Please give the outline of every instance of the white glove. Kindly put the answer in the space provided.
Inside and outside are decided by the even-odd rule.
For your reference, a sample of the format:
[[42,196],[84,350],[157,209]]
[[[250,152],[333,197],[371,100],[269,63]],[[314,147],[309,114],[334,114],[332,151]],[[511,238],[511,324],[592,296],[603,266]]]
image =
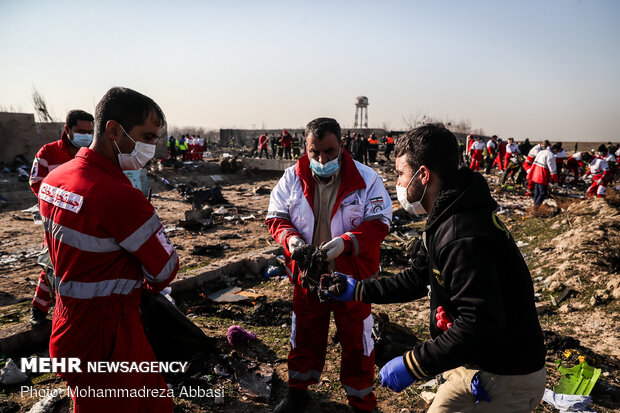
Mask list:
[[321,249],[326,255],[326,260],[331,261],[335,259],[343,253],[345,248],[344,240],[340,237],[335,237],[330,241],[325,244]]
[[296,248],[297,248],[305,244],[303,240],[299,237],[298,236],[294,236],[289,239],[288,244],[288,248],[291,253],[292,254]]

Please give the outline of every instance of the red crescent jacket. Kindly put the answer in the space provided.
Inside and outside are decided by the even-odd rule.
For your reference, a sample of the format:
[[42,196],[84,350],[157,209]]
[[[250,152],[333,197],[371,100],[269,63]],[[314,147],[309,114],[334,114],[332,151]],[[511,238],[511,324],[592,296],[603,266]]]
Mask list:
[[163,226],[153,208],[141,191],[135,188],[119,168],[101,154],[87,148],[81,148],[74,160],[59,166],[43,180],[38,194],[40,211],[42,215],[46,241],[56,276],[57,300],[51,337],[51,345],[60,338],[74,346],[82,346],[89,332],[69,328],[73,322],[87,321],[97,329],[97,320],[139,306],[142,287],[157,292],[166,287],[176,275],[179,265],[178,256],[174,248],[165,235]]
[[558,181],[557,166],[553,152],[548,149],[542,149],[536,156],[532,166],[528,171],[527,179],[535,183],[546,185],[548,185],[551,180],[556,184]]
[[64,130],[60,139],[42,146],[35,156],[31,170],[29,183],[33,192],[37,195],[42,181],[49,173],[59,166],[73,159],[74,155],[68,150],[73,146]]
[[[374,170],[353,160],[350,154],[345,150],[343,154],[341,169],[341,182],[332,214],[332,237],[339,236],[345,241],[345,252],[335,260],[338,271],[348,274],[357,279],[366,279],[376,275],[379,269],[380,244],[388,233],[392,215],[392,204],[381,178]],[[284,247],[289,276],[292,282],[297,282],[297,269],[294,261],[289,258],[291,254],[288,248],[288,240],[293,236],[298,236],[307,243],[312,243],[314,220],[313,212],[315,184],[309,165],[310,161],[307,154],[300,157],[295,166],[288,168],[272,192],[266,222],[271,236]]]

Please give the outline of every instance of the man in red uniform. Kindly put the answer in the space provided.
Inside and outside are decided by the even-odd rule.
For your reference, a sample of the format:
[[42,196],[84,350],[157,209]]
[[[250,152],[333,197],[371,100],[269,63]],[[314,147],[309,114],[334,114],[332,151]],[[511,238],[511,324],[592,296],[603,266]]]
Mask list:
[[260,148],[259,159],[262,158],[264,152],[267,159],[269,158],[268,149],[268,145],[269,139],[264,132],[259,138],[259,146]]
[[[88,146],[92,142],[93,126],[94,119],[92,115],[82,110],[71,110],[67,115],[61,138],[45,145],[38,151],[33,162],[29,184],[37,197],[41,182],[52,170],[74,158],[80,148]],[[40,275],[31,309],[30,321],[33,326],[39,326],[44,322],[52,302],[50,287],[46,278],[45,269]],[[48,257],[47,248],[41,253]]]
[[330,315],[333,311],[342,351],[340,378],[349,403],[357,411],[373,411],[377,401],[373,392],[374,370],[374,346],[371,333],[373,324],[370,305],[363,303],[321,303],[315,293],[302,286],[297,265],[291,258],[293,251],[306,243],[322,248],[326,255],[330,270],[352,271],[355,278],[360,280],[371,278],[379,272],[380,244],[388,233],[392,214],[392,204],[381,178],[374,170],[353,160],[350,154],[345,150],[338,121],[330,118],[318,118],[307,124],[305,132],[307,153],[299,159],[295,165],[287,169],[271,194],[266,223],[273,238],[283,245],[290,278],[294,285],[291,348],[288,359],[289,392],[273,411],[278,413],[302,411],[308,398],[307,387],[318,382],[325,362]]
[[[178,270],[178,255],[165,235],[163,226],[153,208],[141,191],[133,187],[122,170],[140,169],[153,157],[158,134],[165,121],[164,114],[155,102],[142,94],[126,88],[111,88],[96,107],[95,136],[91,148],[82,148],[73,160],[55,169],[43,180],[39,193],[39,204],[52,263],[55,269],[56,299],[50,342],[50,356],[54,358],[78,357],[83,372],[60,373],[71,389],[89,389],[103,391],[111,389],[132,390],[145,389],[145,397],[98,397],[90,393],[73,395],[75,412],[173,412],[173,403],[161,374],[148,372],[114,373],[94,373],[86,370],[87,362],[156,362],[152,348],[144,333],[139,311],[142,289],[158,293],[169,284]],[[153,397],[161,393],[168,397]]]
[[282,143],[281,143],[284,149],[284,158],[287,159],[292,159],[292,154],[291,152],[293,139],[287,130],[283,130],[282,137],[281,136]]

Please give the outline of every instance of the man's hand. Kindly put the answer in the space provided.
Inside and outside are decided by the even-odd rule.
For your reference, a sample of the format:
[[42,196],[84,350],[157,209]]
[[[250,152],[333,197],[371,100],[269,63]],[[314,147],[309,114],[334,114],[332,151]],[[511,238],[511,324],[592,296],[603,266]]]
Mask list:
[[345,248],[344,240],[340,237],[335,237],[330,241],[325,244],[321,247],[322,251],[325,253],[327,261],[331,261],[335,259],[343,253]]
[[291,254],[293,253],[295,249],[300,247],[304,245],[305,244],[303,240],[299,237],[298,236],[294,236],[289,239],[288,244],[288,248]]
[[[333,274],[338,276],[342,282],[338,284],[344,287],[344,291],[339,294],[335,294],[330,291],[332,290],[328,288],[325,294],[331,299],[333,300],[345,302],[348,301],[352,301],[356,286],[357,282],[354,278],[338,272],[336,272]],[[321,282],[324,281],[322,277]]]
[[400,392],[412,384],[413,384],[414,380],[405,366],[403,356],[399,356],[389,361],[380,371],[381,384],[385,387],[387,387],[396,392]]

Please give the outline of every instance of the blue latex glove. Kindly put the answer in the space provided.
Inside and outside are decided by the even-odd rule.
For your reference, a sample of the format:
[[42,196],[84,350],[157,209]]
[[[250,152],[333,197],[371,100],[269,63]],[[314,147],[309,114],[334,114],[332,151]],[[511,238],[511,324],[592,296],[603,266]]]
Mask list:
[[480,382],[479,374],[477,372],[472,379],[471,384],[471,389],[473,394],[475,398],[475,404],[477,404],[482,400],[489,402],[491,402],[490,398],[482,386]]
[[353,300],[354,293],[357,282],[354,278],[338,272],[335,273],[346,280],[346,288],[344,292],[339,295],[335,295],[329,292],[326,292],[326,295],[330,298],[337,301],[343,301],[341,302],[349,301]]
[[381,369],[379,374],[380,376],[382,386],[387,387],[396,392],[400,392],[409,386],[414,383],[414,379],[410,374],[405,366],[403,356],[399,356],[391,360]]

